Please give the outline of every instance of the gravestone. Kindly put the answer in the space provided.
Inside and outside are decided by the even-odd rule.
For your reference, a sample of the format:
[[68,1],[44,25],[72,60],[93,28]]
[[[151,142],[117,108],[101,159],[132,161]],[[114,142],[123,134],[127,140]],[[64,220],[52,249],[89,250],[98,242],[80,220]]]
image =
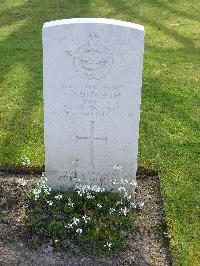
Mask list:
[[[63,182],[60,177],[75,170],[72,161],[79,160],[78,171],[88,178],[94,177],[97,185],[102,176],[113,171],[113,165],[119,164],[125,168],[130,179],[134,179],[136,175],[138,146],[139,125],[141,94],[144,36],[144,30],[142,26],[127,22],[109,19],[87,18],[55,20],[45,23],[43,29],[43,62],[44,96],[45,164],[45,170],[50,184],[55,188],[59,187]],[[66,180],[65,186],[71,186],[70,181]],[[107,184],[108,189],[111,184]]]

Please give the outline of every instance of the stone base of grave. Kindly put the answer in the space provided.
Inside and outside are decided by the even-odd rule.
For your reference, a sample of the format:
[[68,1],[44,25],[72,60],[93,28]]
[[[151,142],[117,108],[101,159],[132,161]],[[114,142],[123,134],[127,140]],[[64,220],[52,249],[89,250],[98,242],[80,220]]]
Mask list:
[[[20,213],[26,197],[26,193],[35,183],[39,177],[38,175],[23,174],[5,174],[1,172],[0,177],[0,255],[0,265],[76,265],[138,265],[145,266],[149,265],[156,266],[172,265],[172,260],[168,245],[168,240],[166,237],[166,229],[165,222],[162,211],[162,202],[161,198],[159,176],[153,171],[146,171],[139,169],[137,179],[138,184],[137,193],[137,200],[144,202],[144,207],[137,211],[137,229],[134,235],[126,235],[129,245],[128,249],[123,254],[112,256],[108,258],[104,257],[98,258],[94,256],[83,256],[75,257],[67,255],[61,252],[55,252],[50,248],[44,245],[38,252],[28,247],[26,240],[29,236],[25,238],[21,236],[21,228],[23,228],[23,220],[20,219]],[[25,182],[21,181],[24,176]]]

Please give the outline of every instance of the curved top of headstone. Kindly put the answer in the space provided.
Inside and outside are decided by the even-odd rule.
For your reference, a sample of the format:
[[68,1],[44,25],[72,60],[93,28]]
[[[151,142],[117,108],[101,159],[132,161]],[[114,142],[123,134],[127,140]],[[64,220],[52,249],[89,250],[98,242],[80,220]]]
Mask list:
[[43,29],[46,28],[56,26],[71,24],[91,24],[89,23],[98,24],[103,24],[120,26],[125,27],[132,28],[137,30],[144,31],[144,27],[141,25],[129,22],[118,20],[113,19],[97,18],[73,18],[69,19],[65,19],[52,21],[44,23],[43,28]]

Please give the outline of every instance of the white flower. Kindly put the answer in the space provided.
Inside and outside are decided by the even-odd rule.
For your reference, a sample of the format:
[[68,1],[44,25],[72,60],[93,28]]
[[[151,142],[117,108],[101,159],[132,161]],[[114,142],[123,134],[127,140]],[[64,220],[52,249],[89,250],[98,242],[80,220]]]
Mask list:
[[81,184],[78,185],[75,187],[76,191],[77,192],[79,196],[81,196],[86,193],[90,191],[91,189],[91,187],[87,185],[79,185]]
[[103,246],[106,247],[110,250],[112,246],[112,243],[110,242],[108,242]]
[[46,183],[47,183],[48,180],[44,173],[43,173],[40,179],[39,184],[43,187],[48,187]]
[[81,234],[82,233],[82,229],[81,228],[77,228],[76,230],[76,234],[77,233]]
[[98,208],[102,208],[102,205],[98,203],[97,206]]
[[104,192],[105,190],[105,188],[102,188],[95,185],[95,186],[92,187],[92,191],[96,192],[97,193]]
[[110,208],[109,213],[112,214],[115,212],[115,208]]
[[85,191],[86,193],[91,191],[91,186],[87,185],[85,187]]
[[40,196],[41,190],[37,190],[35,189],[34,188],[33,193],[35,197],[35,199],[39,198]]
[[38,190],[36,189],[33,190],[34,195],[40,194],[41,192],[41,190],[39,188]]
[[86,195],[87,199],[91,199],[95,197],[93,196],[89,193],[87,193],[87,197]]
[[75,217],[73,219],[73,224],[78,225],[78,224],[80,221],[81,220]]
[[60,194],[56,196],[55,195],[55,199],[62,199],[62,195]]
[[92,187],[91,190],[97,193],[104,192],[105,190],[105,188],[102,188],[95,185],[95,186]]
[[133,202],[130,203],[131,208],[136,209],[137,208],[137,204]]
[[67,228],[73,228],[73,224],[68,224],[64,227]]
[[41,182],[46,183],[48,181],[47,177],[43,176],[41,178]]
[[75,187],[75,189],[77,193],[79,196],[83,196],[84,194],[88,194],[85,196],[89,199],[94,197],[92,195],[91,197],[91,192],[100,193],[100,192],[104,192],[105,190],[105,188],[97,187],[99,186],[95,185],[92,188],[90,185],[86,184],[77,184]]
[[67,204],[70,208],[73,208],[74,206],[74,204],[70,198],[69,197]]
[[82,196],[83,195],[81,191],[77,191],[78,194],[81,198]]
[[49,200],[51,201],[47,201],[47,203],[50,207],[51,206],[53,205],[53,201]]
[[87,223],[90,219],[91,218],[85,215],[83,216],[82,217],[85,223]]
[[131,199],[131,195],[128,195],[128,193],[126,193],[125,196],[129,201]]
[[127,207],[122,208],[120,209],[120,213],[125,216],[126,216],[129,210],[128,211]]
[[50,194],[49,189],[48,188],[44,188],[44,193],[48,195]]

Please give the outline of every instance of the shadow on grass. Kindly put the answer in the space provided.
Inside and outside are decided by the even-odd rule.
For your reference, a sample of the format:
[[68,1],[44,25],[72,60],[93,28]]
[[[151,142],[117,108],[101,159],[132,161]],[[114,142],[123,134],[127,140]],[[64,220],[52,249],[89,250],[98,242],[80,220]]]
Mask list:
[[[2,109],[6,118],[3,120],[1,125],[5,132],[1,138],[0,147],[1,152],[0,157],[0,165],[21,165],[23,155],[28,158],[33,156],[33,161],[40,165],[43,164],[43,110],[42,87],[42,47],[41,34],[42,26],[45,21],[61,18],[69,18],[74,16],[78,17],[84,12],[89,10],[88,1],[81,1],[77,4],[72,1],[65,2],[55,1],[51,3],[48,1],[28,1],[23,5],[4,10],[0,13],[1,19],[3,23],[3,27],[13,27],[13,31],[0,41],[1,64],[0,67],[1,72],[0,85],[2,88],[2,93],[5,97],[6,101]],[[15,24],[24,19],[28,21],[21,26],[15,27]],[[7,115],[6,111],[9,107],[9,103],[13,102],[12,107],[12,111]],[[15,74],[15,67],[21,69]],[[16,76],[21,74],[21,80]],[[15,76],[11,76],[14,70]],[[35,158],[39,155],[39,159]]]
[[[2,158],[0,158],[0,164],[4,165],[12,163],[17,165],[21,163],[21,157],[25,150],[32,150],[28,153],[33,157],[39,156],[40,160],[34,159],[36,164],[43,160],[43,154],[42,150],[43,142],[43,118],[42,79],[42,51],[41,34],[42,24],[46,21],[62,18],[95,16],[95,12],[91,7],[92,1],[56,1],[50,2],[46,0],[42,1],[34,0],[36,1],[28,1],[22,5],[2,11],[0,14],[3,22],[7,20],[7,25],[12,26],[23,19],[27,19],[27,23],[17,28],[0,43],[2,58],[2,73],[5,78],[1,80],[3,84],[7,78],[13,78],[8,74],[12,72],[14,66],[20,65],[27,73],[22,83],[16,85],[16,81],[10,82],[9,90],[3,92],[8,95],[11,90],[19,94],[19,100],[14,106],[15,108],[7,120],[2,122],[5,132],[1,141],[1,147]],[[185,63],[188,62],[187,54],[194,56],[196,55],[193,42],[190,38],[186,37],[175,31],[170,29],[165,25],[154,18],[154,15],[146,17],[141,10],[145,3],[138,1],[117,1],[105,0],[112,8],[112,14],[118,19],[119,14],[123,14],[128,20],[137,21],[145,25],[152,26],[155,30],[173,38],[184,46],[184,49],[172,49],[168,54],[170,60],[177,57],[178,52]],[[152,101],[152,103],[157,105],[162,104],[162,108],[168,108],[167,104],[178,100],[172,92],[164,90],[156,90],[157,96],[153,93],[148,95],[148,101]],[[153,5],[160,9],[161,12],[167,10],[175,13],[180,16],[191,17],[188,13],[182,11],[180,12],[163,2],[151,1],[148,6]],[[155,54],[160,58],[166,58],[166,49],[156,48],[147,46],[145,58],[149,58],[148,53],[151,52],[156,62],[156,58]],[[147,82],[145,74],[144,77],[144,84],[148,82],[148,87],[154,88],[155,80],[148,78]],[[181,119],[185,119],[188,124],[189,115],[181,113],[174,112],[174,116],[180,115]],[[170,80],[168,86],[173,87],[174,80]],[[143,87],[144,93],[144,97],[147,90],[144,85]],[[159,101],[162,98],[166,98],[166,101]],[[156,104],[154,98],[156,97],[158,98]],[[148,67],[148,63],[145,63],[145,67]],[[191,121],[191,129],[194,125]],[[40,151],[38,156],[37,152],[38,148]],[[8,89],[5,85],[4,90]]]
[[[160,1],[158,5],[159,7],[160,8],[180,17],[188,19],[192,21],[197,21],[199,24],[199,20],[198,11],[199,13],[198,6],[195,6],[195,3],[192,4],[191,9],[191,13],[186,12],[181,10],[179,7],[178,11],[176,7],[175,9],[171,3],[169,3],[162,1],[162,2]],[[196,1],[198,5],[200,3]],[[195,11],[197,14],[198,15],[195,15]],[[157,1],[154,2],[158,3]]]
[[[145,26],[152,26],[158,33],[161,32],[169,37],[173,38],[179,42],[184,45],[185,49],[187,47],[191,49],[192,49],[194,45],[193,41],[189,38],[166,26],[169,24],[169,20],[165,21],[166,22],[165,24],[160,22],[156,17],[154,13],[151,14],[153,15],[146,16],[146,14],[143,15],[143,11],[144,5],[150,7],[148,8],[155,7],[157,8],[161,11],[156,15],[162,18],[162,13],[166,11],[166,10],[170,11],[170,6],[168,6],[162,2],[160,2],[153,0],[146,3],[142,1],[136,1],[128,1],[124,0],[120,1],[111,0],[107,0],[105,1],[113,7],[114,11],[111,15],[118,16],[122,13],[127,20],[132,22],[137,21],[137,23],[140,23]],[[183,17],[184,19],[184,12],[180,12],[174,8],[171,8],[176,14]],[[151,10],[149,10],[150,14]],[[169,18],[170,20],[170,16],[169,14]],[[152,11],[153,12],[153,8]]]

